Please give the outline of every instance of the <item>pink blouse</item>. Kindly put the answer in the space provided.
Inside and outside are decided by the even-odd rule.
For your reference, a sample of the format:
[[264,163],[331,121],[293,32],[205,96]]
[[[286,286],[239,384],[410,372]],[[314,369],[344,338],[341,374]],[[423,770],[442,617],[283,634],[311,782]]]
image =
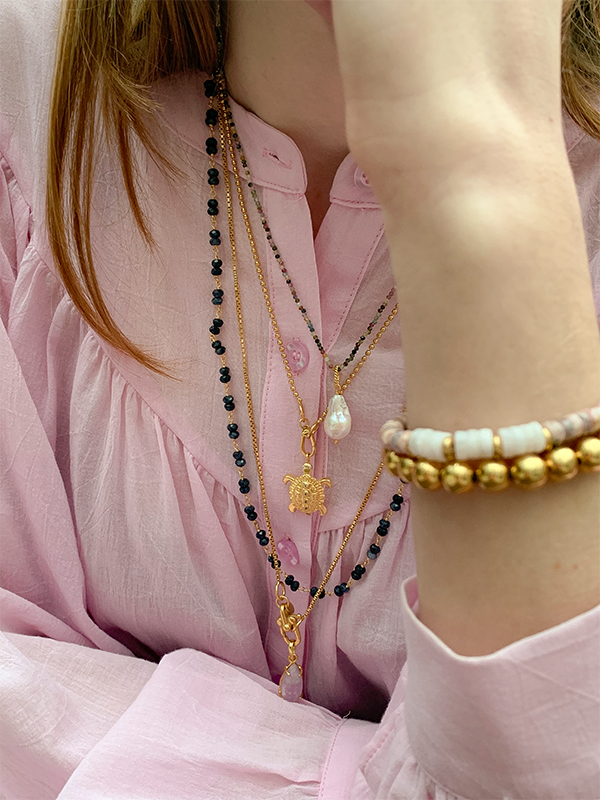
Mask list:
[[[458,656],[420,621],[408,486],[377,559],[347,595],[320,600],[303,627],[304,700],[293,704],[279,698],[276,686],[286,661],[286,647],[276,625],[273,571],[243,510],[249,501],[262,513],[246,408],[234,303],[223,180],[220,185],[224,299],[222,336],[233,380],[224,388],[208,331],[213,315],[209,232],[204,75],[186,75],[155,85],[164,143],[187,177],[170,184],[141,149],[136,149],[144,201],[159,248],[147,251],[133,225],[114,157],[101,148],[93,206],[92,235],[98,276],[109,308],[126,333],[175,369],[178,381],[156,376],[103,342],[81,318],[57,277],[44,226],[47,118],[59,0],[1,0],[0,5],[0,266],[1,280],[0,507],[2,594],[1,670],[2,793],[9,798],[80,800],[102,798],[268,800],[496,799],[591,800],[600,797],[599,760],[600,607],[483,657]],[[235,200],[237,246],[253,397],[270,515],[277,542],[287,540],[283,567],[305,587],[321,583],[380,461],[379,426],[400,410],[406,392],[399,318],[395,319],[346,393],[353,420],[352,433],[336,445],[319,431],[314,474],[331,478],[326,515],[291,513],[283,475],[301,471],[299,416],[273,336],[238,206]],[[232,101],[233,115],[274,240],[327,353],[337,362],[345,358],[394,283],[379,205],[364,174],[349,154],[335,176],[326,220],[313,240],[304,160],[293,140]],[[287,288],[265,236],[242,169],[244,195],[281,333],[299,370],[295,380],[309,418],[315,420],[333,392],[332,379]],[[577,184],[589,251],[591,281],[600,313],[600,145],[564,116],[565,142]],[[327,588],[346,580],[367,549],[398,485],[388,473],[382,475]],[[221,397],[233,394],[251,492],[241,496]],[[301,590],[289,594],[298,612],[305,611],[311,595]]]

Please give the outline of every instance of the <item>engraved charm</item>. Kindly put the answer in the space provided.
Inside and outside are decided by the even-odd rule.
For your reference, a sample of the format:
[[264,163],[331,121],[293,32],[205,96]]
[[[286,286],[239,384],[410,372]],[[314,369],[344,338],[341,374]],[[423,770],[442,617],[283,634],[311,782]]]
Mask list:
[[317,479],[311,475],[312,467],[310,463],[306,462],[303,467],[303,472],[302,476],[286,475],[283,479],[284,484],[290,482],[289,492],[290,500],[291,501],[288,507],[291,512],[299,510],[308,515],[313,513],[319,509],[322,515],[326,514],[327,510],[324,504],[325,496],[323,486],[331,487],[331,480],[327,478]]
[[345,437],[350,433],[352,421],[348,406],[342,394],[334,394],[329,402],[327,415],[324,421],[324,429],[327,436],[331,438],[336,442]]

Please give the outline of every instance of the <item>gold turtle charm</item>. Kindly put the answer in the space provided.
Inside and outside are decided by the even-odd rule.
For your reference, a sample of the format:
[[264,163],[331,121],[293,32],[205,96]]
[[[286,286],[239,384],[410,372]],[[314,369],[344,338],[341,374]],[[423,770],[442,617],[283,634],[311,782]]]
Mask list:
[[303,467],[303,473],[301,476],[287,475],[282,479],[284,483],[292,482],[289,488],[289,493],[291,502],[288,507],[291,512],[299,510],[308,515],[313,513],[319,509],[322,515],[326,514],[327,510],[324,504],[325,496],[323,486],[331,487],[331,481],[329,478],[317,479],[311,475],[312,465],[307,461]]

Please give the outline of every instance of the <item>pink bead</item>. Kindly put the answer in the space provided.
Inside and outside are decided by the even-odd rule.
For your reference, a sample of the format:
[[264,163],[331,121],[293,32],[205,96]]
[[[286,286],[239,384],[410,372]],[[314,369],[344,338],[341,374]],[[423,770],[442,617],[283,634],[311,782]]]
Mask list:
[[285,567],[293,566],[294,567],[298,565],[300,561],[299,558],[299,554],[296,546],[292,539],[288,537],[279,542],[276,546],[277,551]]
[[281,677],[280,682],[280,690],[282,698],[290,702],[297,702],[300,698],[302,694],[303,682],[300,670],[297,664],[293,664],[285,669]]

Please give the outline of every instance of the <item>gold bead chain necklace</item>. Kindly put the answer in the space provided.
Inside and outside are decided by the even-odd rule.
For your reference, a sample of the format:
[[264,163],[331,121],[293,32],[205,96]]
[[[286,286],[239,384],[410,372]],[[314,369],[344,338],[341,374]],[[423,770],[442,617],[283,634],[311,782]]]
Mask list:
[[[334,394],[325,410],[312,425],[307,417],[302,400],[297,390],[275,316],[250,226],[249,218],[244,201],[233,149],[233,136],[237,147],[241,152],[241,159],[246,172],[250,176],[246,160],[232,118],[227,97],[227,87],[225,77],[221,71],[219,78],[221,116],[229,119],[229,124],[225,126],[241,209],[258,277],[277,344],[286,372],[288,383],[299,406],[301,435],[300,449],[304,459],[302,475],[287,474],[283,478],[284,483],[289,483],[290,511],[299,510],[309,515],[318,510],[322,514],[326,514],[324,487],[331,487],[331,480],[326,477],[318,479],[313,476],[311,460],[315,454],[315,434],[321,423],[325,422],[325,429],[335,443],[349,432],[351,419],[347,404],[343,396],[345,391],[359,372],[396,315],[398,310],[397,304],[384,322],[366,351],[343,384],[339,381],[341,369],[350,362],[360,343],[360,339],[365,339],[365,335],[361,336],[350,355],[343,364],[332,365],[331,360],[321,346],[320,351],[334,373]],[[257,197],[254,197],[266,231],[270,231]],[[249,185],[255,196],[254,184],[250,180]],[[297,293],[293,290],[294,299],[299,303]],[[284,276],[291,283],[286,269]],[[304,312],[304,307],[299,304],[300,310]],[[385,307],[383,303],[378,312]]]
[[[307,619],[318,599],[325,596],[325,588],[360,518],[384,467],[383,461],[379,464],[366,493],[333,561],[319,586],[309,590],[312,597],[305,614],[296,614],[292,604],[286,595],[286,585],[294,591],[300,587],[294,580],[290,586],[287,575],[283,581],[268,509],[251,393],[237,264],[232,196],[226,152],[229,147],[235,180],[252,251],[258,268],[260,266],[241,192],[241,184],[235,159],[232,138],[223,122],[223,115],[208,116],[215,113],[212,105],[207,114],[207,123],[211,129],[218,118],[223,160],[223,171],[227,200],[228,221],[232,258],[232,268],[239,336],[249,421],[267,533],[257,529],[257,536],[262,535],[258,542],[271,548],[269,558],[276,574],[275,596],[279,612],[277,623],[288,648],[288,662],[280,679],[279,694],[287,699],[296,700],[302,696],[302,667],[298,662],[296,649],[301,640],[300,624]],[[381,538],[387,535],[391,513],[400,509],[402,501],[402,483],[394,496],[388,513],[378,524],[376,542],[371,545],[363,564],[357,564],[349,581],[335,587],[338,598],[348,590],[353,580],[359,580],[365,572],[368,562],[376,558],[380,550]],[[222,262],[217,258],[212,262],[216,288],[213,292],[213,303],[217,306],[216,317],[210,330],[212,346],[221,358],[220,380],[225,383],[231,380],[225,357],[225,349],[216,337],[223,323],[219,313],[224,293],[219,278]],[[278,345],[285,363],[285,353],[263,277],[261,284],[272,324],[276,326]],[[230,395],[223,399],[230,418],[229,435],[235,440],[239,434],[231,412],[235,406]],[[237,450],[234,454],[241,475],[240,490],[245,495],[249,490],[249,482],[243,477],[241,453]],[[244,511],[258,529],[257,515],[253,506],[247,506]],[[216,154],[216,140],[212,138],[207,141],[207,152],[212,155]],[[218,202],[214,196],[208,201],[209,213],[216,214]],[[307,432],[302,441],[308,438],[313,446],[311,453],[303,452],[308,458],[314,451],[314,430]],[[302,400],[296,390],[295,394],[305,426],[310,425],[303,412]],[[216,231],[211,231],[211,243],[221,243]],[[290,388],[295,389],[288,363],[286,365]],[[207,96],[215,96],[214,87],[207,90]],[[366,354],[355,369],[355,375],[364,362]],[[215,172],[213,159],[209,176]]]

